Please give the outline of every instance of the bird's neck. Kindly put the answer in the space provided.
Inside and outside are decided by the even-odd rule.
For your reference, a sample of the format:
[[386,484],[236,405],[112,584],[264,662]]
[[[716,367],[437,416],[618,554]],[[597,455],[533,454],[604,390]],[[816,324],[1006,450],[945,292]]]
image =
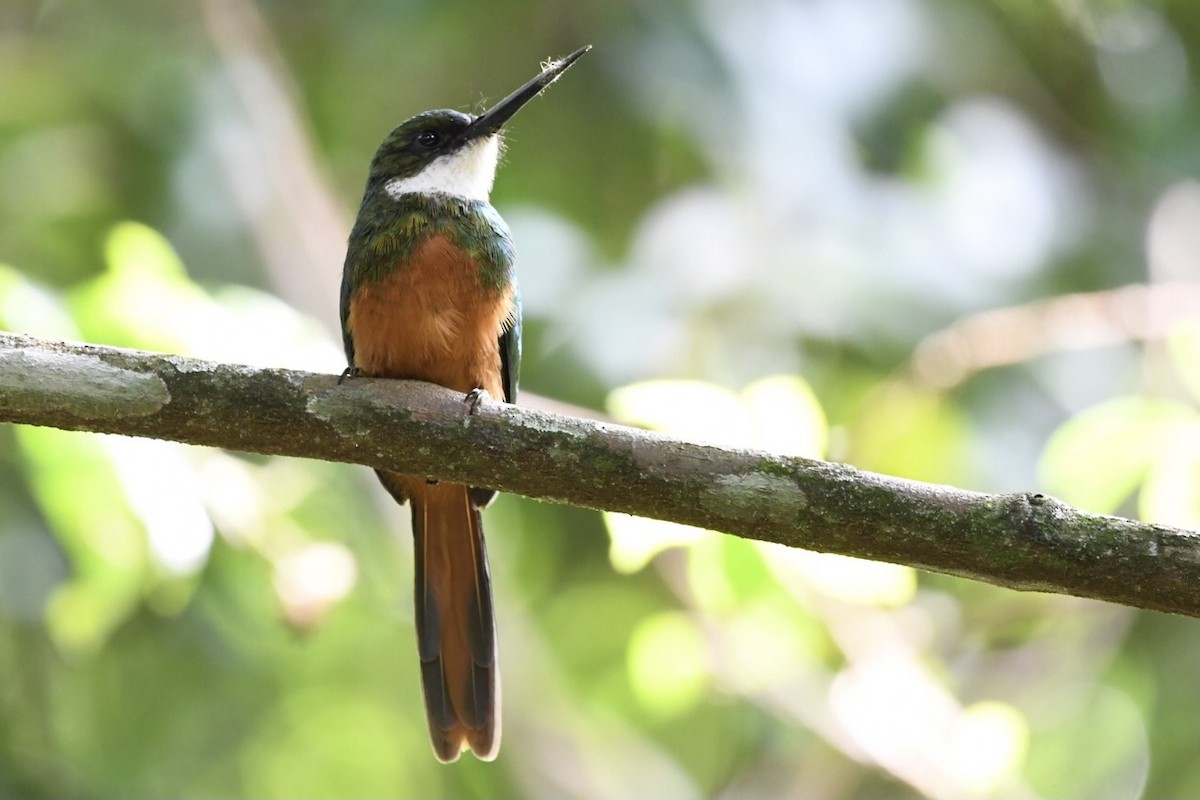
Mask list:
[[507,227],[493,207],[487,202],[442,194],[406,193],[395,200],[387,195],[386,188],[379,187],[374,194],[370,192],[350,237],[350,249],[361,260],[359,277],[369,280],[406,266],[425,242],[432,237],[441,237],[454,247],[466,253],[479,264],[484,283],[500,285],[509,280],[507,274],[513,258],[512,244]]
[[497,134],[467,143],[459,150],[442,156],[427,164],[415,175],[389,178],[384,185],[386,193],[395,200],[408,194],[443,195],[471,201],[487,202],[493,184],[501,148],[500,138]]

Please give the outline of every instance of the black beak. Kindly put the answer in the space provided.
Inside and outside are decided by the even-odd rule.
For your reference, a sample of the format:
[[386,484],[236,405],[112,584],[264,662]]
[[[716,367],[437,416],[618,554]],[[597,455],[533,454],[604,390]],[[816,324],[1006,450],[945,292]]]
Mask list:
[[553,82],[585,53],[591,49],[591,45],[586,45],[563,58],[548,63],[539,74],[475,119],[459,136],[465,141],[489,135],[495,133],[522,107]]

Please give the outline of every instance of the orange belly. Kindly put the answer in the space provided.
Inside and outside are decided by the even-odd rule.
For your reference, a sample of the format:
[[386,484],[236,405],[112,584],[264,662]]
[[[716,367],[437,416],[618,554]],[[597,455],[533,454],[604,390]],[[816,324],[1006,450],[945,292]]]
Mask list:
[[504,398],[499,338],[515,311],[513,287],[498,289],[481,286],[478,267],[469,256],[443,236],[430,238],[417,247],[408,263],[397,267],[388,277],[361,287],[349,302],[348,325],[354,344],[355,366],[369,376],[416,379],[433,382],[464,393],[482,387],[498,400]]

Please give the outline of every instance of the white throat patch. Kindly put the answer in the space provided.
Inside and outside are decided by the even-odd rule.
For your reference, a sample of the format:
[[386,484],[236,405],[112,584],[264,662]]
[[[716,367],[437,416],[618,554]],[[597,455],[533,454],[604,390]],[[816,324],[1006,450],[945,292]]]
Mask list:
[[404,178],[393,178],[386,183],[384,188],[390,197],[398,199],[405,194],[442,194],[469,200],[487,201],[494,179],[500,151],[500,136],[490,135],[465,145],[457,151],[439,157],[428,164],[416,175]]

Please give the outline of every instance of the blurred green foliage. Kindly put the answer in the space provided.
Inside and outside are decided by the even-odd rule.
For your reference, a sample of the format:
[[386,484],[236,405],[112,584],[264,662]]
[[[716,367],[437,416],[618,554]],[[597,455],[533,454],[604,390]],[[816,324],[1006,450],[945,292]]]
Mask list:
[[[8,0],[0,9],[0,328],[335,374],[343,366],[335,313],[341,257],[369,158],[390,126],[426,107],[477,109],[532,75],[538,61],[590,41],[596,50],[513,122],[493,200],[514,228],[528,319],[523,384],[530,391],[705,440],[832,458],[877,471],[985,490],[1045,489],[1092,510],[1200,527],[1200,197],[1198,8],[1193,0],[1034,3],[932,0],[680,0],[671,3],[293,2],[234,0],[67,2]],[[0,429],[0,797],[1120,797],[1200,795],[1197,622],[1074,599],[1017,593],[900,567],[801,552],[643,520],[503,498],[486,514],[500,620],[506,741],[499,762],[437,766],[427,747],[414,654],[407,521],[362,469],[8,425]],[[1137,308],[1109,290],[1148,283]],[[1021,309],[984,325],[983,310]]]

